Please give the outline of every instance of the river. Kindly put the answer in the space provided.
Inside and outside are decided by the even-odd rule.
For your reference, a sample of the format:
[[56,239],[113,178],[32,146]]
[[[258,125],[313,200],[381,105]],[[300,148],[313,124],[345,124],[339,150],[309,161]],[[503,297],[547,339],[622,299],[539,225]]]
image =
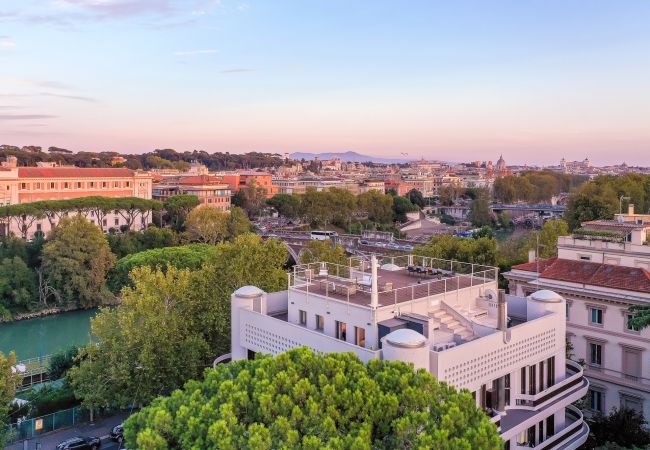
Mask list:
[[0,324],[0,352],[7,354],[12,350],[16,351],[17,359],[22,360],[54,353],[74,345],[84,345],[89,341],[90,319],[96,314],[98,310],[83,310],[52,315],[2,324]]

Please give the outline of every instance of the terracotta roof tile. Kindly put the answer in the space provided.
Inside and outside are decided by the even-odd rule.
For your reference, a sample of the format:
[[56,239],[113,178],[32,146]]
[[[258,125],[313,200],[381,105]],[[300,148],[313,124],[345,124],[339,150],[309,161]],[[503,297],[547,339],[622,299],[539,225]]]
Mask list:
[[[650,273],[646,269],[604,264],[585,261],[552,258],[539,261],[540,278],[571,282],[608,288],[650,293]],[[515,265],[511,269],[532,272],[537,271],[537,262]]]

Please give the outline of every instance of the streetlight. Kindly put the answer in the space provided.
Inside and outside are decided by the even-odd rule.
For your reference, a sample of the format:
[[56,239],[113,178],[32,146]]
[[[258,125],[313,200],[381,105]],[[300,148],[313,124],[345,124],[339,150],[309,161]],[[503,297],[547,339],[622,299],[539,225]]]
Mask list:
[[622,214],[622,202],[623,200],[627,200],[627,201],[631,200],[631,197],[629,197],[621,195],[619,199],[619,214]]

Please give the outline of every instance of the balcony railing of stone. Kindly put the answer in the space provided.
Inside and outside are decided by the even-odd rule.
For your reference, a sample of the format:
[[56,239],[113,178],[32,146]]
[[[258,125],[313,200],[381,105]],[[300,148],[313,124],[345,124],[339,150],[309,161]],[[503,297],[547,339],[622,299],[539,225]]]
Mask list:
[[650,386],[650,379],[640,376],[626,373],[619,371],[590,364],[587,365],[588,375],[592,375],[597,376],[601,375],[605,377],[619,380],[633,384],[640,384],[646,386]]
[[515,404],[511,407],[521,409],[534,410],[538,409],[548,403],[554,401],[557,397],[562,395],[571,390],[578,389],[583,386],[587,382],[583,375],[583,370],[579,363],[568,360],[566,363],[566,373],[567,375],[565,379],[533,395],[529,394],[517,394]]
[[[534,446],[529,444],[517,444],[517,448],[526,447],[535,450],[552,450],[570,448],[577,448],[585,441],[589,433],[589,427],[584,421],[582,412],[577,408],[572,405],[567,405],[565,412],[565,423],[567,426],[562,430],[549,437],[542,442]],[[570,447],[567,446],[572,443]]]

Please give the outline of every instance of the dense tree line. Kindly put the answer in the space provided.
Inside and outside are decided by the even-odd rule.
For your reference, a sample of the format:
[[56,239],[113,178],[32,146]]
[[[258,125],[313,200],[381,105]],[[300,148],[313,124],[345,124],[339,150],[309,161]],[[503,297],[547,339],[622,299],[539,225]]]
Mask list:
[[569,199],[566,214],[566,218],[571,229],[579,227],[581,222],[590,220],[603,219],[612,219],[613,215],[620,212],[627,213],[628,204],[634,204],[636,213],[646,214],[650,213],[650,175],[631,174],[616,176],[598,176],[591,181],[581,186]]
[[558,195],[563,192],[570,192],[577,188],[588,180],[588,176],[565,174],[550,171],[531,171],[522,173],[520,176],[508,176],[495,179],[493,190],[493,197],[497,202],[510,203],[520,201],[538,203],[549,202],[552,196]]
[[[20,166],[34,166],[39,162],[53,162],[63,165],[73,165],[79,167],[116,167],[125,166],[132,169],[172,169],[187,170],[191,161],[198,161],[214,171],[221,170],[243,169],[259,167],[277,167],[283,163],[283,159],[277,154],[254,152],[243,154],[236,154],[217,152],[212,154],[199,150],[180,152],[170,149],[158,149],[154,151],[141,154],[123,154],[108,151],[102,152],[74,152],[50,146],[49,152],[44,152],[40,147],[28,146],[21,148],[4,144],[0,149],[0,158],[15,156]],[[113,158],[120,157],[125,159],[124,163],[113,164]]]
[[477,406],[470,393],[439,382],[425,370],[414,371],[413,366],[400,361],[373,360],[364,365],[353,353],[316,354],[304,346],[274,357],[266,356],[219,366],[206,372],[204,381],[192,381],[169,397],[158,397],[151,405],[128,419],[125,426],[125,436],[128,447],[161,450],[171,448],[268,449],[406,449],[425,448],[445,450],[499,449],[503,446],[495,426]]
[[93,341],[80,351],[80,366],[71,368],[70,375],[76,396],[89,408],[146,404],[159,395],[169,394],[189,380],[200,377],[204,369],[218,356],[230,351],[230,294],[243,285],[253,284],[269,292],[286,289],[286,275],[283,267],[287,260],[286,246],[275,240],[262,241],[260,237],[248,232],[231,241],[215,245],[199,244],[202,249],[209,247],[209,258],[203,258],[204,264],[197,268],[176,268],[175,264],[190,266],[187,260],[158,253],[158,261],[150,254],[145,258],[137,258],[142,265],[131,264],[130,282],[121,292],[122,303],[115,308],[101,310],[91,324]]
[[402,222],[406,221],[406,213],[420,210],[418,206],[414,204],[406,197],[386,194],[373,190],[357,195],[343,189],[331,188],[320,192],[310,188],[303,194],[278,194],[267,200],[267,204],[275,209],[281,215],[290,219],[298,219],[314,226],[326,226],[332,224],[348,230],[353,222],[366,219],[377,224],[391,225],[396,221]]

